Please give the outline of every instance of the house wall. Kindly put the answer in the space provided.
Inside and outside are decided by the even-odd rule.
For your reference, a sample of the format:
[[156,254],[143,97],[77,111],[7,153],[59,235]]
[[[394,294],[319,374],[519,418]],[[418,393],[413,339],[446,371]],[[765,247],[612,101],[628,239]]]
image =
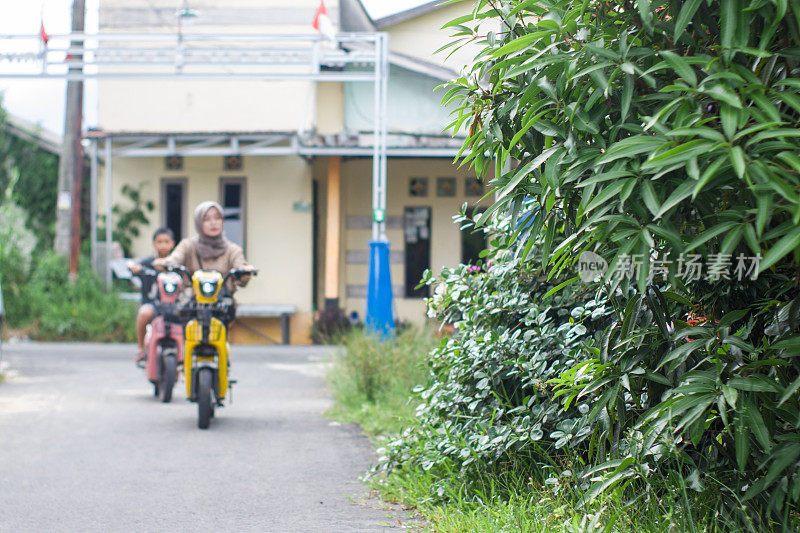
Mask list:
[[[390,77],[388,90],[387,125],[389,131],[418,134],[441,135],[444,127],[451,121],[450,114],[452,107],[445,108],[440,103],[445,90],[435,88],[442,84],[441,80],[410,71],[393,65],[390,69]],[[374,107],[374,93],[372,84],[356,83],[344,83],[344,124],[347,129],[353,131],[371,131],[373,127]]]
[[[434,53],[452,40],[451,36],[453,32],[452,28],[440,29],[448,22],[460,16],[468,14],[474,7],[473,2],[459,2],[452,5],[440,8],[426,14],[383,29],[389,34],[389,45],[391,50],[435,63],[444,65],[460,72],[465,65],[471,64],[474,57],[480,49],[479,45],[470,44],[454,51],[453,47],[439,54]],[[488,30],[495,29],[496,23],[492,22],[483,24],[479,31],[483,33]]]
[[[475,204],[481,197],[465,195],[465,178],[472,176],[467,169],[458,169],[450,159],[434,158],[390,158],[388,162],[387,233],[394,259],[391,264],[392,283],[395,288],[397,318],[419,324],[425,321],[425,304],[423,298],[408,298],[404,297],[405,267],[403,260],[405,247],[402,219],[405,207],[424,206],[431,207],[431,269],[437,273],[442,267],[458,265],[461,260],[461,235],[459,227],[452,219],[464,203]],[[345,160],[342,165],[342,240],[340,250],[340,281],[339,290],[341,306],[348,312],[356,311],[363,320],[366,307],[366,298],[353,293],[365,293],[368,276],[368,262],[353,262],[353,258],[362,261],[367,257],[371,238],[371,183],[372,163],[369,157]],[[456,194],[452,197],[442,197],[437,194],[436,181],[438,177],[456,177]],[[428,193],[426,197],[414,197],[409,194],[409,180],[413,177],[428,177]],[[314,177],[321,183],[326,182],[327,164],[324,157],[314,163]],[[318,283],[324,283],[324,272],[319,272]]]
[[[306,129],[314,124],[315,91],[313,83],[297,82],[182,80],[133,81],[104,79],[98,82],[98,127],[112,131],[277,131]],[[217,33],[232,34],[317,34],[311,25],[319,1],[314,0],[193,0],[189,4],[198,15],[193,24],[183,28],[184,35]],[[177,34],[176,9],[180,3],[173,0],[100,0],[100,31]],[[247,73],[249,67],[226,64],[220,66],[220,73]],[[333,21],[338,18],[338,0],[327,0],[326,7]],[[274,70],[288,73],[307,69],[294,66],[275,66]],[[137,46],[123,43],[113,43],[116,47]],[[274,43],[278,46],[299,46],[288,43]]]
[[[291,304],[297,307],[298,313],[292,320],[292,342],[307,342],[312,310],[312,213],[295,210],[295,202],[311,202],[311,166],[301,158],[292,156],[275,157],[245,157],[243,171],[223,172],[221,157],[186,157],[182,171],[165,171],[163,158],[115,158],[113,162],[114,187],[113,202],[128,205],[120,192],[123,185],[128,184],[141,189],[143,200],[156,204],[149,223],[141,228],[141,233],[133,244],[133,254],[138,257],[152,254],[151,243],[152,232],[161,225],[161,178],[187,178],[187,212],[184,226],[190,235],[195,235],[192,213],[196,205],[207,199],[219,200],[221,177],[245,177],[247,190],[246,207],[246,253],[248,261],[260,269],[260,275],[254,278],[248,286],[237,294],[237,301],[246,304]],[[104,215],[105,180],[100,179],[98,196],[101,200],[100,213]],[[268,324],[271,337],[280,339],[277,319]]]

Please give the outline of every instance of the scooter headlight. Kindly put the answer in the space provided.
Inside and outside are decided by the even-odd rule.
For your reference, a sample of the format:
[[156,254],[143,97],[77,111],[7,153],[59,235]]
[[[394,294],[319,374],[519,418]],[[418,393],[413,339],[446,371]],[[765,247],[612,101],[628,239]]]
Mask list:
[[164,283],[164,292],[167,294],[172,294],[176,292],[177,290],[177,284],[175,283]]
[[200,284],[200,290],[204,297],[212,297],[215,293],[217,289],[217,283],[215,282],[207,281]]

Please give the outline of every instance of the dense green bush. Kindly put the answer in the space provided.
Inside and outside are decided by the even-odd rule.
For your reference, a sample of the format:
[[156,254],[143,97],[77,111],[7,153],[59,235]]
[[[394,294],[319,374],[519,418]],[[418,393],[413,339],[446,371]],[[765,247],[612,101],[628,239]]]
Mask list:
[[0,281],[2,285],[4,300],[4,307],[8,317],[29,316],[30,312],[30,301],[25,291],[25,287],[30,271],[34,250],[37,244],[37,240],[33,233],[27,227],[27,215],[24,210],[17,205],[10,199],[9,186],[6,190],[5,200],[0,206]]
[[[483,47],[468,74],[452,83],[445,101],[460,103],[453,129],[469,126],[465,158],[482,175],[496,161],[495,201],[479,222],[504,219],[507,237],[520,243],[508,249],[519,258],[508,275],[494,265],[473,284],[463,272],[443,290],[464,317],[452,346],[434,356],[434,387],[423,392],[422,426],[411,430],[389,448],[389,466],[400,467],[408,460],[432,469],[439,461],[476,462],[483,469],[497,467],[518,447],[517,461],[530,469],[553,459],[550,447],[574,456],[586,498],[612,492],[624,495],[631,506],[683,495],[684,509],[708,523],[754,530],[796,524],[800,492],[800,272],[800,81],[800,3],[781,0],[665,1],[478,0],[471,13],[452,22],[460,42],[474,42]],[[581,253],[592,251],[609,261],[602,279],[576,290],[575,270]],[[538,377],[524,366],[546,362],[549,343],[564,351],[552,373],[543,372],[545,394],[524,388]],[[538,324],[560,306],[582,325],[573,345],[569,320],[553,316],[555,335]],[[493,298],[515,313],[492,323]],[[517,289],[514,284],[532,274],[539,284]],[[585,318],[589,301],[600,310],[597,320]],[[512,372],[521,390],[501,384]],[[701,264],[702,275],[693,275],[690,264]]]
[[557,377],[580,359],[584,343],[591,341],[590,327],[601,325],[608,313],[601,302],[585,297],[580,307],[575,306],[575,299],[562,292],[553,302],[543,302],[542,296],[551,287],[527,265],[509,255],[498,255],[485,272],[473,266],[445,269],[439,278],[429,277],[425,280],[435,286],[429,309],[431,315],[455,326],[455,333],[430,354],[431,384],[417,389],[424,401],[415,417],[420,423],[406,429],[400,439],[387,448],[387,465],[391,468],[411,459],[427,469],[437,465],[456,464],[467,474],[497,462],[516,461],[521,456],[533,456],[544,450],[551,452],[576,436],[572,429],[580,426],[583,435],[587,424],[576,424],[588,414],[587,405],[574,405],[565,411],[554,399],[549,380]]
[[7,322],[10,328],[23,331],[34,340],[54,340],[108,342],[133,342],[135,338],[135,318],[136,308],[132,303],[123,301],[115,291],[106,292],[102,281],[90,268],[86,259],[82,260],[79,274],[75,280],[69,280],[66,260],[52,252],[47,252],[35,259],[30,275],[20,270],[15,259],[19,254],[8,256],[0,256],[0,279],[3,285]]
[[106,292],[102,281],[90,268],[86,260],[82,261],[78,277],[73,281],[69,281],[66,260],[54,253],[50,252],[41,257],[27,284],[25,291],[31,303],[31,313],[28,318],[30,326],[30,334],[34,339],[106,342],[133,342],[135,338],[135,307],[132,303],[121,300],[116,292]]

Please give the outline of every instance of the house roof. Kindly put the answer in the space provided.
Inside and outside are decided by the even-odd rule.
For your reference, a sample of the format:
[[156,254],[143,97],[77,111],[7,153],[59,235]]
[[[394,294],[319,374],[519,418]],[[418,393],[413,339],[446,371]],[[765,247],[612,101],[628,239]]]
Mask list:
[[444,81],[448,81],[458,77],[458,72],[448,67],[432,62],[415,57],[395,52],[389,52],[389,62],[394,65]]
[[443,7],[444,0],[435,0],[394,14],[379,18],[373,20],[374,24],[377,29],[382,29],[416,18]]
[[6,113],[6,128],[9,133],[17,137],[38,145],[41,149],[60,156],[63,142],[62,137],[50,131],[45,129],[40,125],[14,114]]
[[384,29],[426,14],[444,6],[445,0],[438,0],[423,2],[416,6],[383,16],[378,16],[378,13],[362,0],[340,0],[340,27],[346,31],[371,31]]
[[[197,156],[225,156],[230,155],[253,156],[286,155],[314,156],[337,155],[369,157],[373,155],[373,132],[342,132],[330,135],[322,135],[310,132],[264,131],[210,131],[206,132],[186,131],[163,132],[90,130],[84,137],[99,141],[108,138],[112,138],[114,155],[126,157],[162,157],[174,155]],[[464,138],[454,138],[448,135],[435,135],[398,132],[387,132],[387,153],[393,157],[454,157],[461,148]]]

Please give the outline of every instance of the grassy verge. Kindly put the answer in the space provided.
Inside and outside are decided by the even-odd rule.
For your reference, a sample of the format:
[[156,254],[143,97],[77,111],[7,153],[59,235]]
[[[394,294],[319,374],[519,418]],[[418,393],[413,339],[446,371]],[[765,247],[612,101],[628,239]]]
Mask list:
[[417,385],[426,381],[428,375],[423,359],[436,341],[432,333],[412,328],[404,331],[391,341],[384,342],[359,330],[348,332],[342,339],[342,349],[327,377],[335,400],[335,405],[327,414],[340,422],[355,422],[361,425],[369,436],[373,438],[398,431],[413,419],[414,406],[410,399],[411,390]]
[[489,532],[566,533],[612,531],[620,533],[706,531],[698,526],[694,517],[687,515],[683,506],[656,502],[636,507],[627,507],[611,497],[582,506],[580,492],[567,484],[547,484],[539,478],[527,477],[512,470],[470,481],[469,485],[460,479],[457,471],[433,473],[417,468],[371,480],[371,484],[386,501],[403,503],[415,508],[428,521],[427,532]]

